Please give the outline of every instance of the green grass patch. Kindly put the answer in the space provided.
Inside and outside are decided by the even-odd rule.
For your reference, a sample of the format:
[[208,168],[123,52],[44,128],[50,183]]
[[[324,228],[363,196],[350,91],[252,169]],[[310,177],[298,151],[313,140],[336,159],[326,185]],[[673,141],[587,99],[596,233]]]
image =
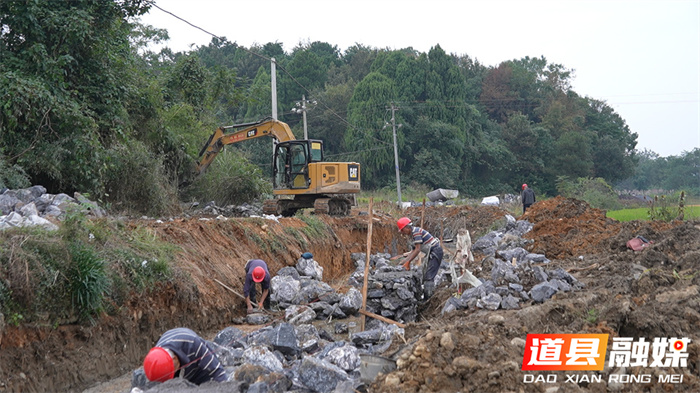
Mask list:
[[[635,220],[649,220],[649,209],[645,207],[643,208],[638,208],[614,210],[607,211],[606,216],[621,222],[625,222]],[[700,206],[685,206],[684,220],[700,219]]]
[[329,227],[318,218],[314,216],[309,215],[309,216],[304,215],[299,217],[306,225],[302,230],[306,236],[310,239],[319,238],[325,238],[329,237],[331,232]]
[[172,280],[171,263],[178,249],[174,246],[161,241],[147,228],[126,226],[121,222],[102,219],[89,221],[82,213],[74,212],[69,214],[58,231],[49,231],[37,228],[19,228],[0,231],[0,312],[11,318],[13,323],[39,323],[54,326],[67,322],[92,322],[103,312],[111,313],[121,307],[133,293],[144,293],[152,288],[155,282]]

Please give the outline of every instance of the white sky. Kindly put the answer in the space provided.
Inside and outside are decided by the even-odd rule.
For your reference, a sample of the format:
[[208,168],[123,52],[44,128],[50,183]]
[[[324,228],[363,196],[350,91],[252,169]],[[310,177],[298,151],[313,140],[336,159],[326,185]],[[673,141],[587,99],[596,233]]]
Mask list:
[[[649,149],[663,156],[676,155],[700,146],[700,0],[396,0],[156,0],[156,5],[212,33],[247,47],[255,43],[280,42],[288,53],[301,42],[323,41],[336,46],[342,51],[357,43],[373,47],[397,49],[410,47],[425,53],[438,43],[447,53],[469,55],[489,67],[506,60],[543,56],[551,63],[557,63],[574,70],[573,88],[578,94],[606,101],[638,135],[637,149]],[[171,39],[165,44],[177,52],[210,43],[211,36],[154,7],[141,19],[143,23],[168,30]]]

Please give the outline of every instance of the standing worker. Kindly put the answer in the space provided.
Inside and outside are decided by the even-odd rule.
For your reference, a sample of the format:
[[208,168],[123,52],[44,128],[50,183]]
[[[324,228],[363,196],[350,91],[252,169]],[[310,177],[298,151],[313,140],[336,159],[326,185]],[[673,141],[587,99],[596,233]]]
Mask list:
[[529,188],[527,184],[523,184],[522,187],[522,194],[521,198],[523,205],[523,214],[525,213],[526,209],[535,203],[536,199],[534,191],[530,188]]
[[421,251],[426,255],[427,263],[423,263],[423,275],[424,297],[426,300],[432,296],[434,289],[434,279],[437,273],[443,258],[443,250],[438,239],[422,228],[412,225],[411,220],[407,217],[402,217],[397,222],[399,232],[412,236],[414,246],[413,250],[403,256],[407,257],[405,258],[403,265],[406,270],[410,270],[410,263]]
[[268,298],[271,278],[267,265],[263,260],[257,259],[253,259],[246,262],[245,269],[246,274],[243,292],[246,301],[247,309],[249,312],[253,310],[253,306],[256,302],[256,283],[260,283],[262,292],[259,303],[255,305],[262,310],[265,302]]
[[149,381],[165,382],[176,375],[181,375],[190,382],[198,385],[211,380],[222,382],[227,380],[227,374],[213,351],[206,342],[193,331],[187,328],[175,328],[164,333],[157,342],[156,346],[151,349],[145,358],[143,364],[145,374]]

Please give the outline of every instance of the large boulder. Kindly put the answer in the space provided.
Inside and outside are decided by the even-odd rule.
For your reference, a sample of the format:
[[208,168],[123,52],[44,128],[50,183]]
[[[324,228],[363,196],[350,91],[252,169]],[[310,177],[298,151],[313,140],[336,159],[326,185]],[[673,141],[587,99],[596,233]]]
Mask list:
[[315,392],[333,392],[337,385],[349,379],[348,374],[341,368],[329,362],[310,356],[305,356],[299,368],[299,381],[308,389]]

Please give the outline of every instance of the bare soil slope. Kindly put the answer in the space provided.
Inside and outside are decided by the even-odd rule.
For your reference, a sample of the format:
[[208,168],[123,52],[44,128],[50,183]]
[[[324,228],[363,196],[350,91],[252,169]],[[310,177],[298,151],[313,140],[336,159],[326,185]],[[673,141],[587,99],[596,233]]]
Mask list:
[[[547,255],[553,267],[563,267],[586,285],[582,291],[561,293],[541,304],[523,304],[521,310],[462,310],[441,316],[442,306],[454,290],[443,286],[420,310],[421,321],[407,325],[405,338],[409,344],[397,343],[385,353],[399,358],[399,369],[378,379],[369,389],[374,392],[517,392],[524,391],[600,392],[621,389],[606,383],[565,383],[562,374],[558,384],[524,384],[521,368],[526,334],[531,333],[604,333],[628,337],[691,337],[688,368],[661,371],[685,375],[683,384],[629,384],[620,391],[699,391],[700,311],[700,222],[647,223],[643,222],[620,223],[606,218],[603,211],[592,209],[584,202],[559,197],[534,204],[522,218],[534,223],[529,251]],[[138,367],[145,353],[165,329],[185,325],[199,332],[212,332],[230,325],[233,319],[244,315],[241,299],[221,284],[242,292],[242,268],[248,258],[261,258],[268,261],[273,274],[282,267],[294,265],[302,252],[309,250],[324,267],[324,281],[339,283],[355,268],[349,254],[366,251],[367,217],[357,212],[346,218],[314,217],[315,221],[292,217],[275,221],[259,219],[200,220],[184,219],[158,223],[148,221],[133,223],[148,226],[154,234],[182,248],[177,262],[179,275],[173,282],[154,289],[148,297],[135,297],[122,307],[119,315],[105,316],[97,326],[7,327],[0,340],[0,391],[80,391],[97,383],[108,381]],[[499,226],[507,212],[497,207],[459,207],[412,208],[404,213],[443,239],[450,239],[460,227],[470,229],[473,239]],[[371,252],[394,253],[408,251],[395,229],[395,218],[375,211]],[[625,248],[626,241],[640,234],[655,243],[638,253]],[[490,272],[486,266],[477,276],[487,279]],[[649,368],[625,370],[629,373],[651,372]]]
[[[521,310],[505,311],[468,310],[455,312],[441,317],[439,312],[447,297],[453,295],[453,290],[445,289],[423,309],[424,321],[409,327],[409,336],[422,338],[399,354],[399,369],[375,382],[371,391],[382,392],[545,392],[595,392],[618,391],[649,392],[675,391],[700,392],[700,342],[700,297],[698,289],[700,285],[700,222],[675,222],[671,223],[641,222],[620,223],[606,218],[603,211],[591,208],[585,202],[558,197],[535,204],[522,218],[534,223],[534,229],[526,235],[534,242],[529,247],[531,252],[542,253],[552,259],[551,267],[563,267],[586,285],[578,292],[559,293],[552,299],[541,304],[524,305]],[[525,372],[521,371],[526,333],[602,333],[623,337],[644,337],[650,341],[655,337],[690,337],[688,368],[637,368],[601,371],[603,383],[566,383],[564,372],[549,372],[558,375],[558,384],[523,383]],[[606,378],[610,373],[653,374],[652,382],[622,385],[608,384]],[[640,234],[654,242],[651,246],[639,253],[626,248],[626,241]],[[657,376],[662,373],[684,375],[683,384],[659,384]],[[489,271],[484,269],[483,278],[488,279]]]

